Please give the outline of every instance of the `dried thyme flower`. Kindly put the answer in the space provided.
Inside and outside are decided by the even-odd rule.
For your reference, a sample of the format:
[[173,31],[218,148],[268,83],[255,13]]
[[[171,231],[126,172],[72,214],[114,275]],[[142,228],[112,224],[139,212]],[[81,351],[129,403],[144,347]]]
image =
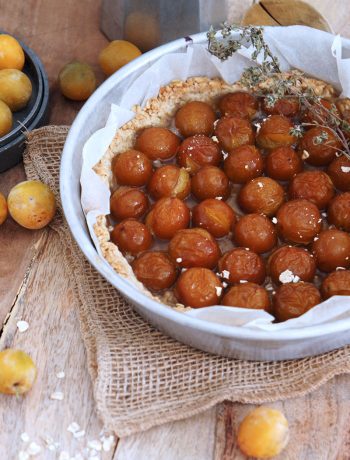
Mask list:
[[327,132],[323,131],[320,134],[320,135],[313,137],[312,141],[314,145],[319,145],[325,142],[329,137]]
[[[349,143],[343,132],[350,133],[350,124],[346,121],[341,119],[334,104],[328,109],[322,105],[320,97],[316,95],[312,88],[302,89],[301,72],[293,71],[287,76],[281,73],[278,58],[273,55],[263,36],[263,27],[230,25],[226,21],[217,32],[212,26],[207,34],[208,40],[208,51],[222,61],[226,60],[243,47],[247,48],[252,47],[251,59],[254,61],[254,65],[245,69],[241,77],[240,82],[257,96],[265,98],[265,102],[268,107],[272,107],[279,99],[287,97],[297,97],[302,108],[308,110],[313,113],[315,120],[311,123],[304,123],[293,128],[289,133],[299,138],[303,136],[303,128],[313,126],[330,129],[343,145],[343,154],[350,158],[350,150]],[[328,138],[327,131],[322,131],[320,135],[314,137],[313,141],[315,145],[323,144]],[[264,84],[267,80],[269,84]]]

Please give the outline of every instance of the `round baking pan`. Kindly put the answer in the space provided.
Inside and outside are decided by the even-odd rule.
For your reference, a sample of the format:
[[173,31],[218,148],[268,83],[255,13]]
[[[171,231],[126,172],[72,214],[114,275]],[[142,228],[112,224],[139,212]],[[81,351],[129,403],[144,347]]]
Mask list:
[[[38,126],[44,122],[43,114],[47,114],[48,98],[48,79],[44,68],[39,58],[32,50],[19,40],[25,54],[25,63],[23,71],[29,78],[32,84],[32,95],[26,107],[19,111],[13,113],[13,129],[6,135],[0,138],[0,171],[3,171],[13,166],[21,160],[24,144],[24,131],[31,130]],[[0,33],[7,33],[1,30]],[[36,119],[37,124],[33,123]]]
[[[208,352],[230,357],[253,360],[272,360],[293,359],[316,355],[350,343],[350,319],[340,319],[329,324],[317,324],[307,327],[275,331],[257,330],[216,323],[192,317],[174,310],[152,299],[140,291],[127,280],[117,274],[113,269],[99,254],[92,241],[81,205],[81,196],[80,179],[82,163],[82,153],[84,144],[94,132],[105,126],[110,110],[111,103],[119,103],[127,87],[151,65],[164,54],[185,51],[187,43],[185,39],[179,39],[142,55],[114,74],[100,86],[85,104],[74,121],[67,138],[62,155],[60,178],[60,190],[63,209],[70,229],[82,252],[97,271],[128,299],[138,313],[164,333],[182,342]],[[194,43],[206,44],[206,33],[191,36]]]

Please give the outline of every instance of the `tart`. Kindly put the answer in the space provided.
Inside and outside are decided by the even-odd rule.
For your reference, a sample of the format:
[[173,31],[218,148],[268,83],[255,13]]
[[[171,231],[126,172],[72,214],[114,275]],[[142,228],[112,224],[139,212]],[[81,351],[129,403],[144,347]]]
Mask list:
[[[288,289],[281,289],[281,284],[298,283],[298,290],[289,290],[300,301],[297,293],[318,288],[334,264],[324,264],[316,238],[329,227],[324,210],[341,194],[323,168],[336,159],[336,149],[312,151],[311,160],[305,161],[303,140],[298,140],[291,131],[295,123],[310,115],[300,112],[298,101],[281,101],[273,107],[250,93],[241,82],[229,84],[218,78],[195,77],[184,81],[174,81],[162,88],[157,96],[148,100],[144,107],[135,106],[133,119],[118,129],[107,151],[94,167],[95,172],[112,192],[111,215],[98,215],[94,228],[103,256],[116,272],[149,296],[171,307],[182,310],[186,307],[198,308],[217,304],[231,305],[236,292],[241,307],[253,308],[251,295],[259,296],[261,308],[271,311],[270,306],[277,305],[276,316],[283,321],[296,316],[295,311],[302,313],[313,306],[315,302],[295,310],[288,308]],[[330,100],[336,97],[336,90],[327,83],[293,72],[282,75],[286,79],[296,78],[300,89],[311,88],[317,96]],[[267,93],[273,82],[273,77],[259,84],[258,89]],[[346,265],[337,268],[349,269],[347,256],[348,246],[346,237],[342,256]],[[279,313],[282,290],[284,314]],[[297,247],[295,251],[280,250],[289,246]],[[300,268],[308,262],[306,276]],[[284,272],[279,272],[276,263],[277,259]],[[249,282],[246,288],[232,288]],[[308,189],[310,175],[313,192]],[[297,268],[296,273],[289,269],[289,265]],[[309,143],[308,130],[304,136]]]

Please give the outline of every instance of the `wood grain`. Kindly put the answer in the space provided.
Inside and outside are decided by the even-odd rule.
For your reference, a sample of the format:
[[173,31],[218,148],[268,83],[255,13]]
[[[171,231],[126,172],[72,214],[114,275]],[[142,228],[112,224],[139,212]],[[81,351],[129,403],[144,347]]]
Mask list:
[[[49,435],[72,455],[80,451],[88,439],[98,439],[101,426],[94,408],[92,388],[85,362],[85,353],[80,333],[72,286],[64,275],[59,240],[51,231],[31,232],[21,228],[9,219],[0,229],[0,329],[6,315],[11,309],[11,314],[1,334],[0,347],[15,346],[31,353],[38,366],[38,379],[32,391],[25,398],[0,397],[0,459],[9,460],[15,459],[21,447],[20,434],[25,431],[43,447],[42,436]],[[0,0],[1,27],[19,36],[41,56],[49,76],[51,97],[50,123],[70,124],[82,105],[64,100],[57,88],[56,77],[61,66],[74,58],[85,60],[93,65],[101,82],[103,77],[96,64],[98,52],[108,40],[98,30],[100,0],[86,0],[82,2],[47,0]],[[198,416],[165,425],[119,441],[117,450],[104,453],[102,459],[129,460],[232,460],[245,458],[237,449],[235,433],[239,422],[252,406],[230,403],[225,403]],[[292,439],[282,460],[349,460],[350,444],[350,378],[345,376],[337,378],[306,398],[300,398],[274,404],[285,412],[290,422]],[[350,12],[346,1],[340,0],[309,0],[308,2],[327,18],[335,32],[350,36]],[[12,186],[24,178],[22,165],[0,175],[0,191],[7,193]],[[247,8],[252,4],[251,0],[232,0],[229,22],[239,22]],[[66,427],[73,421],[77,422],[88,432],[81,443],[74,439]],[[15,324],[20,319],[28,320],[30,328],[20,335]],[[65,398],[62,402],[50,400],[51,393],[58,389],[63,391]],[[52,460],[59,457],[46,449],[37,459]],[[62,369],[66,372],[66,379],[58,380],[55,374]]]
[[215,441],[216,407],[193,417],[153,428],[146,432],[124,438],[119,441],[114,460],[199,460],[212,459],[214,454]]
[[299,0],[260,0],[258,4],[253,5],[246,13],[242,21],[243,24],[266,25],[277,25],[286,26],[298,24],[299,25],[305,25],[326,31],[332,31],[326,19],[314,7],[303,1]]
[[[41,244],[42,250],[34,262],[27,282],[17,299],[0,341],[0,348],[13,347],[21,349],[29,353],[37,364],[38,370],[37,380],[31,391],[23,398],[18,398],[0,395],[0,459],[16,459],[23,444],[20,440],[21,433],[26,432],[32,440],[42,446],[43,452],[40,458],[47,459],[56,458],[56,453],[50,453],[45,447],[42,438],[48,435],[61,444],[57,452],[68,451],[72,456],[83,450],[89,440],[98,440],[102,425],[98,419],[95,411],[91,381],[86,366],[85,349],[80,334],[72,282],[66,276],[59,237],[52,230],[43,234]],[[87,432],[81,440],[76,440],[66,428],[75,421]],[[30,324],[27,332],[19,333],[16,326],[17,320],[25,320]],[[49,398],[54,391],[63,391],[64,401],[57,401]],[[113,457],[114,445],[111,450],[103,455],[105,460]],[[56,372],[65,371],[65,379],[57,379]]]

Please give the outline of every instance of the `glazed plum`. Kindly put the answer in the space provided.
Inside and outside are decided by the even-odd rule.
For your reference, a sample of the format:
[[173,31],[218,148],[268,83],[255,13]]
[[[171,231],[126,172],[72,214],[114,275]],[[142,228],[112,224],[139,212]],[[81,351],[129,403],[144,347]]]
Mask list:
[[317,126],[305,132],[298,145],[298,150],[307,163],[314,166],[327,166],[336,156],[337,150],[341,149],[342,145],[340,141],[329,128],[325,128]]
[[192,228],[190,229],[179,230],[170,241],[168,249],[171,258],[179,267],[184,268],[194,267],[215,268],[221,255],[220,249],[217,243],[211,234],[206,230],[199,228]]
[[314,171],[305,171],[298,174],[294,177],[290,183],[289,190],[289,195],[291,199],[305,199],[315,204],[320,209],[325,209],[333,197],[335,193],[334,187],[331,179],[325,172],[313,170]]
[[223,255],[219,261],[219,271],[225,280],[232,284],[243,282],[250,282],[258,284],[263,284],[266,274],[264,261],[261,256],[246,248],[234,248]]
[[327,214],[327,218],[329,223],[334,225],[338,228],[350,232],[350,192],[346,192],[338,195],[331,201],[328,207]]
[[263,111],[269,115],[282,115],[286,117],[293,117],[297,115],[300,109],[300,104],[298,98],[294,97],[286,97],[277,100],[271,104],[268,98],[263,98],[262,103],[262,107]]
[[324,272],[330,272],[335,270],[339,267],[347,269],[350,268],[350,234],[346,232],[336,229],[327,229],[320,233],[313,243],[312,248],[313,253],[316,260],[317,267]]
[[120,187],[111,195],[110,202],[110,208],[112,217],[116,220],[123,220],[129,218],[139,218],[143,216],[148,209],[149,205],[149,201],[147,197],[144,192],[135,188],[129,187]]
[[115,156],[112,166],[113,173],[119,185],[140,186],[146,185],[152,176],[152,163],[146,155],[138,150],[131,149]]
[[183,105],[177,112],[175,116],[175,124],[182,136],[187,137],[198,134],[211,135],[213,131],[213,127],[216,116],[214,111],[210,105],[204,102],[198,101],[192,101]]
[[146,218],[146,224],[154,235],[161,239],[169,240],[174,236],[177,231],[188,227],[190,222],[190,211],[184,202],[177,198],[171,198],[162,198],[156,202]]
[[288,246],[283,246],[274,251],[269,258],[267,265],[268,273],[274,283],[279,284],[293,281],[293,282],[301,280],[311,282],[314,278],[316,270],[316,264],[312,255],[304,248]]
[[306,123],[316,124],[314,123],[322,124],[326,124],[327,119],[329,119],[330,112],[334,113],[335,115],[339,116],[339,113],[335,104],[331,100],[325,99],[321,99],[317,102],[310,102],[311,107],[306,110],[303,115],[303,122]]
[[233,183],[239,184],[243,184],[254,178],[261,176],[264,168],[264,163],[262,155],[256,147],[252,145],[244,145],[231,150],[224,162],[224,170],[226,174]]
[[345,295],[350,296],[350,270],[338,270],[331,273],[325,278],[323,280],[321,286],[321,292],[324,299],[327,299],[335,295]]
[[119,250],[123,253],[127,253],[134,255],[147,250],[151,247],[153,241],[152,236],[148,228],[142,223],[133,218],[124,220],[115,226],[111,234],[111,241],[118,246]]
[[283,146],[290,146],[296,142],[296,139],[290,132],[293,127],[293,123],[286,117],[281,115],[272,115],[261,123],[261,127],[259,132],[256,138],[256,144],[261,148],[268,149],[268,150]]
[[284,203],[277,212],[277,229],[278,233],[284,240],[298,244],[309,244],[321,230],[322,226],[322,221],[320,213],[317,207],[309,201],[302,199],[296,199]]
[[290,283],[281,285],[277,290],[273,298],[273,302],[274,314],[276,318],[280,322],[299,317],[321,302],[321,296],[319,290],[311,283],[300,282],[296,283]]
[[233,241],[239,246],[247,248],[259,254],[270,251],[277,243],[277,233],[274,224],[265,215],[255,213],[242,216],[234,228],[234,232]]
[[241,91],[237,91],[237,92],[225,94],[220,100],[218,106],[223,117],[227,115],[236,117],[252,119],[256,114],[258,110],[259,106],[258,101],[252,94],[245,92]]
[[177,275],[176,267],[166,252],[158,251],[148,251],[143,253],[134,260],[131,265],[137,279],[147,288],[156,291],[158,291],[169,288],[173,285],[176,279]]
[[341,155],[333,160],[329,166],[327,172],[336,188],[342,191],[350,191],[350,159],[344,156],[346,155]]
[[223,150],[228,151],[240,146],[250,144],[248,145],[254,144],[254,133],[250,121],[242,118],[236,117],[227,116],[220,118],[215,127],[215,136],[217,137],[220,146]]
[[233,306],[242,308],[257,309],[263,309],[269,311],[271,307],[270,301],[268,293],[265,288],[254,283],[248,282],[246,283],[240,284],[230,287],[229,289],[222,299],[220,304],[227,306]]
[[208,231],[216,238],[220,238],[226,235],[231,231],[236,219],[236,214],[230,206],[223,201],[211,198],[203,201],[193,208],[192,213],[192,221],[194,226],[202,228]]
[[174,156],[181,141],[179,137],[167,128],[159,127],[150,127],[143,130],[137,137],[135,147],[142,152],[151,160],[165,160]]
[[301,159],[294,150],[290,147],[279,147],[271,151],[268,155],[266,159],[266,171],[267,175],[273,179],[281,181],[290,181],[295,175],[303,170],[303,163]]
[[226,199],[230,192],[229,180],[225,174],[220,168],[213,166],[204,166],[192,177],[191,182],[191,186],[192,192],[198,200],[203,200],[208,198],[212,198],[221,197],[222,199]]
[[254,179],[253,179],[243,186],[238,195],[238,204],[246,213],[262,213],[268,216],[274,215],[285,199],[283,188],[273,179],[266,177],[259,177]]
[[217,166],[220,162],[222,158],[221,152],[218,143],[214,142],[210,137],[200,134],[186,138],[180,145],[177,152],[177,163],[188,171],[192,175],[196,173],[202,166],[210,165]]
[[220,279],[210,270],[206,268],[194,267],[187,270],[181,273],[176,284],[175,291],[174,291],[177,298],[182,304],[195,308],[205,307],[218,304],[220,301],[222,290],[222,285]]
[[181,199],[185,199],[189,194],[191,190],[191,185],[189,173],[184,168],[180,168],[174,165],[165,165],[156,170],[149,181],[147,190],[155,200],[165,197],[175,197]]

